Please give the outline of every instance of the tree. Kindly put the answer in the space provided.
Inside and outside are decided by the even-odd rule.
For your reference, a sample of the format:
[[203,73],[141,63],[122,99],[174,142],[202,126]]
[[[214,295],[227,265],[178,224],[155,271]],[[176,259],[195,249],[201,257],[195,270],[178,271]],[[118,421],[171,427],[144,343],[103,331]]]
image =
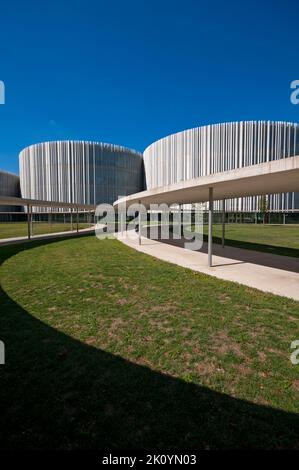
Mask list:
[[268,222],[268,217],[269,207],[268,196],[266,195],[264,195],[260,197],[259,204],[259,211],[262,215],[263,217],[263,222],[264,224]]

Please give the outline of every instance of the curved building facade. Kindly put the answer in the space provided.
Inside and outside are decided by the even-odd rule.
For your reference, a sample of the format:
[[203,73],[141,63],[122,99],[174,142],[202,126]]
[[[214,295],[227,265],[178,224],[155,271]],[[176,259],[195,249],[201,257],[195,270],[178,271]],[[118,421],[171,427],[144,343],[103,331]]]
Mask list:
[[[235,169],[269,161],[299,155],[299,124],[284,122],[256,121],[209,125],[183,131],[161,139],[147,147],[143,154],[147,189],[158,187],[190,179]],[[284,194],[269,195],[268,202],[269,210],[274,211],[282,210],[287,211],[299,210],[299,193],[288,193]],[[226,207],[228,211],[254,211],[259,209],[259,196],[227,200]],[[216,209],[220,208],[216,202]]]
[[26,148],[19,155],[20,171],[20,178],[22,197],[44,200],[64,202],[76,202],[84,204],[112,203],[121,195],[127,195],[143,190],[143,163],[142,154],[127,148],[115,145],[102,143],[78,141],[58,141],[37,144]]
[[[20,197],[20,179],[18,175],[8,172],[0,170],[0,196]],[[15,206],[0,206],[0,212],[19,212],[21,207]]]

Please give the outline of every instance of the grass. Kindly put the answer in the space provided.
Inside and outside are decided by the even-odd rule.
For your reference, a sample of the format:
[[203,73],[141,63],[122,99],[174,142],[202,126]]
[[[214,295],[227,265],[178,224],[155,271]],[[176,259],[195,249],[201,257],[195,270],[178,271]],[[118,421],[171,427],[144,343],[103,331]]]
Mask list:
[[[0,224],[0,239],[27,236],[28,231],[27,222],[10,222],[6,223],[2,222]],[[67,231],[71,231],[71,223],[63,223],[33,222],[33,235],[37,235]],[[84,223],[79,223],[79,229],[86,228],[91,225]],[[76,225],[74,222],[73,226],[73,230],[76,230]]]
[[79,238],[45,243],[37,242],[0,248],[2,293],[0,299],[0,338],[6,344],[6,366],[0,366],[0,439],[2,448],[146,448],[298,448],[299,418],[299,366],[292,365],[290,343],[299,338],[299,304],[289,299],[278,297],[171,265],[134,251],[115,240],[100,241],[90,235]]
[[[226,224],[225,235],[227,245],[248,249],[281,255],[299,257],[299,225],[293,225],[243,224]],[[222,226],[216,223],[213,228],[213,240],[217,243],[221,243],[222,230]],[[207,234],[208,227],[204,225],[204,234]]]

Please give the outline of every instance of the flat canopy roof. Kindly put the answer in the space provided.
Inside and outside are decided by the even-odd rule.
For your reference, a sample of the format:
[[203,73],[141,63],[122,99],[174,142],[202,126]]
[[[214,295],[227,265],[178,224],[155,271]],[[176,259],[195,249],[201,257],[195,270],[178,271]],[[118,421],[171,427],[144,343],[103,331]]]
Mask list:
[[214,174],[184,181],[136,193],[120,199],[113,203],[116,207],[121,204],[129,204],[138,203],[139,201],[148,208],[150,204],[186,204],[191,203],[204,202],[209,200],[209,188],[213,188],[213,199],[218,200],[230,198],[299,191],[299,156],[295,156],[282,159],[254,165]]
[[67,203],[55,201],[50,201],[31,199],[4,196],[0,196],[0,205],[19,206],[25,206],[29,205],[35,207],[50,207],[69,208],[85,210],[95,210],[96,205],[87,204],[73,203]]

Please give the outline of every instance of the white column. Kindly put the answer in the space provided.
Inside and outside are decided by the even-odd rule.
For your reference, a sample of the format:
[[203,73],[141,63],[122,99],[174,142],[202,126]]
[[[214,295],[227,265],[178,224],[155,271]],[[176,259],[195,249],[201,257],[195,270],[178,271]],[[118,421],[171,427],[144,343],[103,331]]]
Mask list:
[[30,206],[31,205],[27,204],[27,223],[28,239],[32,238],[31,237],[31,228],[30,211]]
[[209,216],[208,235],[208,266],[211,267],[212,265],[212,245],[213,225],[213,189],[211,186],[209,189]]
[[141,200],[139,200],[139,205],[138,222],[138,244],[141,245],[141,209],[140,204],[141,206]]
[[70,211],[70,217],[71,231],[73,231],[73,209],[71,206]]
[[178,218],[179,228],[178,233],[180,234],[180,238],[181,238],[183,234],[182,223],[182,204],[178,204],[178,214],[179,214]]
[[33,219],[32,210],[32,206],[30,206],[30,234],[32,238],[33,235]]
[[225,199],[223,199],[222,202],[222,248],[224,248],[225,244]]

